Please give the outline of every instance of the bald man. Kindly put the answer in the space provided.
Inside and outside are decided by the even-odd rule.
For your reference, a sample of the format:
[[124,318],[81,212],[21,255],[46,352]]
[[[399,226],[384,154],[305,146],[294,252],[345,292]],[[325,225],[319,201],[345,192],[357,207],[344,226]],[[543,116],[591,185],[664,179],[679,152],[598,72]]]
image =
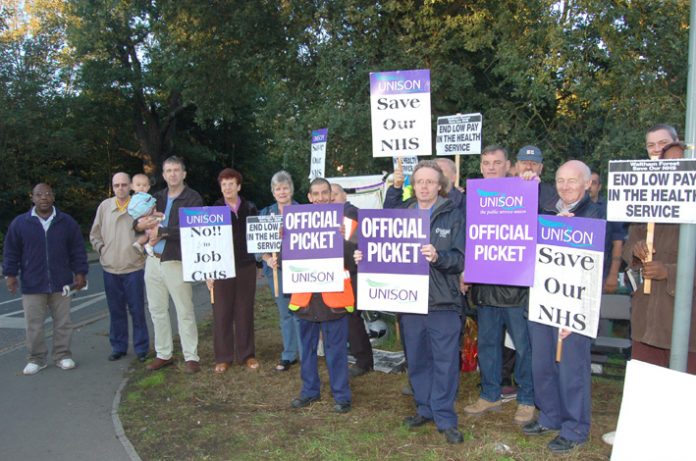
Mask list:
[[94,249],[99,255],[103,271],[104,285],[110,316],[110,327],[109,338],[112,350],[108,358],[109,362],[118,360],[127,354],[129,343],[128,313],[130,313],[133,327],[133,350],[141,362],[145,362],[149,349],[149,337],[144,309],[144,271],[145,259],[142,253],[132,246],[136,239],[132,217],[126,212],[130,201],[131,179],[127,173],[119,172],[112,176],[112,188],[114,196],[105,200],[99,206],[90,233],[90,241]]
[[[586,336],[529,320],[528,324],[532,353],[532,374],[534,385],[534,401],[539,410],[539,419],[523,426],[523,432],[527,435],[538,435],[554,431],[560,431],[558,435],[548,443],[548,449],[554,453],[566,453],[574,450],[585,443],[589,437],[591,409],[591,357],[590,350],[592,339]],[[588,192],[591,182],[591,172],[588,166],[577,160],[572,160],[563,164],[556,172],[556,181],[557,199],[547,201],[541,205],[542,214],[594,218],[601,218],[601,209],[591,200]],[[555,352],[559,334],[563,340],[563,356],[560,362],[555,362]]]

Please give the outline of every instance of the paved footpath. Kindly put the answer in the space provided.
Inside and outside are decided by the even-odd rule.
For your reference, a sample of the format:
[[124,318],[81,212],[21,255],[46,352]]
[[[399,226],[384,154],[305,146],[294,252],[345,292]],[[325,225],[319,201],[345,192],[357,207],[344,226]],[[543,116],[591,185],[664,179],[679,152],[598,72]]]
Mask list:
[[[69,461],[92,460],[125,461],[140,459],[126,438],[119,431],[118,418],[111,416],[129,367],[142,365],[133,359],[132,349],[127,357],[115,362],[106,360],[111,351],[108,339],[109,320],[105,300],[103,314],[76,329],[73,335],[71,348],[78,368],[66,372],[51,364],[35,376],[22,376],[22,370],[26,363],[26,349],[23,345],[0,353],[0,459],[30,461],[36,460]],[[207,291],[200,283],[193,289],[197,320],[208,318],[210,309]],[[176,317],[171,307],[173,324]],[[52,342],[48,339],[49,351]]]

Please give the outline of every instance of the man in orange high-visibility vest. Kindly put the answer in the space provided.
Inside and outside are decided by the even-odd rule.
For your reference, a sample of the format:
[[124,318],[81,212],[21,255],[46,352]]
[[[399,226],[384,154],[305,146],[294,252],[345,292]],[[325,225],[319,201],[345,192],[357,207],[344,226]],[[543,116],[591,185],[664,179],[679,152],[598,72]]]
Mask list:
[[[299,323],[301,350],[301,376],[303,385],[299,397],[290,402],[293,408],[303,408],[320,399],[320,380],[318,372],[317,350],[320,330],[322,334],[326,363],[329,372],[330,384],[335,403],[334,411],[338,413],[348,413],[351,409],[351,393],[349,383],[347,342],[348,338],[348,321],[346,314],[354,309],[354,295],[348,270],[345,273],[344,288],[343,292],[321,293],[295,293],[291,296],[289,308],[294,311]],[[323,178],[316,178],[311,182],[307,199],[313,204],[331,204],[331,187],[329,182]],[[349,270],[355,265],[352,251],[344,251],[344,263]],[[349,244],[344,239],[344,245]]]

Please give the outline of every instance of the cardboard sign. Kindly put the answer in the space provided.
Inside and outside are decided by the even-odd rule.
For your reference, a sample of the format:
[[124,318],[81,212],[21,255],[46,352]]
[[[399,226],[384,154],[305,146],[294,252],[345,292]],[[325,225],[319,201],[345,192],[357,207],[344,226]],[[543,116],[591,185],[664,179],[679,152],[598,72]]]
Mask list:
[[183,281],[203,281],[209,279],[214,280],[232,278],[236,277],[234,258],[234,252],[231,215],[230,209],[226,206],[204,207],[180,208],[179,213],[181,253],[182,253]]
[[482,115],[479,113],[463,114],[442,117],[438,117],[437,122],[436,145],[436,152],[438,156],[445,155],[457,155],[461,154],[468,155],[481,153],[482,126]]
[[358,247],[364,256],[358,267],[358,309],[363,310],[373,310],[424,314],[428,312],[429,274],[429,264],[420,253],[421,247],[430,242],[430,218],[428,210],[406,209],[358,210],[359,223],[358,227],[359,233]]
[[430,94],[430,70],[409,70],[405,71],[370,73],[371,111],[373,157],[431,156],[431,117]]
[[526,181],[519,178],[499,178],[467,180],[467,234],[465,258],[465,280],[469,283],[524,286],[531,286],[534,281],[535,252],[537,236],[538,183],[534,181]]
[[395,171],[398,167],[399,159],[401,160],[401,165],[403,172],[406,177],[410,177],[412,175],[415,168],[419,161],[418,157],[412,156],[414,157],[397,157],[393,158],[393,168]]
[[607,220],[623,222],[692,223],[696,223],[696,159],[680,159],[676,160],[643,160],[609,161]]
[[264,216],[249,216],[246,223],[247,229],[247,251],[250,253],[276,253],[281,251],[281,231],[283,219],[281,215],[266,215]]
[[289,205],[284,208],[283,221],[282,256],[283,293],[310,292],[330,292],[343,291],[345,274],[343,258],[344,242],[340,232],[344,206],[340,204],[329,204],[325,205]]
[[604,220],[582,218],[578,217],[539,216],[538,238],[534,286],[529,291],[529,320],[546,325],[569,329],[573,332],[581,334],[592,338],[596,337],[600,311],[602,288],[602,276],[604,252],[604,242],[606,226]]
[[325,177],[325,163],[326,151],[328,136],[328,129],[326,128],[312,131],[311,146],[311,154],[309,179],[312,180],[318,177]]

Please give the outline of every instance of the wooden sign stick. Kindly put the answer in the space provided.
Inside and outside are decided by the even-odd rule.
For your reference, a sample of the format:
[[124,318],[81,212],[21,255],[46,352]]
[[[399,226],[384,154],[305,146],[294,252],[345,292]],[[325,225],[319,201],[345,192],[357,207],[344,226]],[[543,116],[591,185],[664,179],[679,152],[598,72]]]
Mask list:
[[456,173],[456,177],[454,186],[455,188],[459,187],[460,181],[460,155],[456,153],[455,157]]
[[[655,222],[648,222],[647,225],[646,243],[648,251],[644,262],[652,262],[653,258],[654,238]],[[651,294],[651,279],[647,278],[644,281],[643,290],[644,294]]]
[[561,361],[562,353],[563,340],[560,333],[561,333],[561,329],[559,328],[557,344],[556,352],[556,356],[555,360],[556,362],[560,362]]
[[214,290],[214,284],[210,289],[210,301],[211,305],[215,303]]
[[[277,297],[279,296],[278,275],[278,270],[277,265],[273,268],[273,272],[274,292],[274,296]],[[277,254],[278,253],[273,253],[273,257],[275,258]]]

